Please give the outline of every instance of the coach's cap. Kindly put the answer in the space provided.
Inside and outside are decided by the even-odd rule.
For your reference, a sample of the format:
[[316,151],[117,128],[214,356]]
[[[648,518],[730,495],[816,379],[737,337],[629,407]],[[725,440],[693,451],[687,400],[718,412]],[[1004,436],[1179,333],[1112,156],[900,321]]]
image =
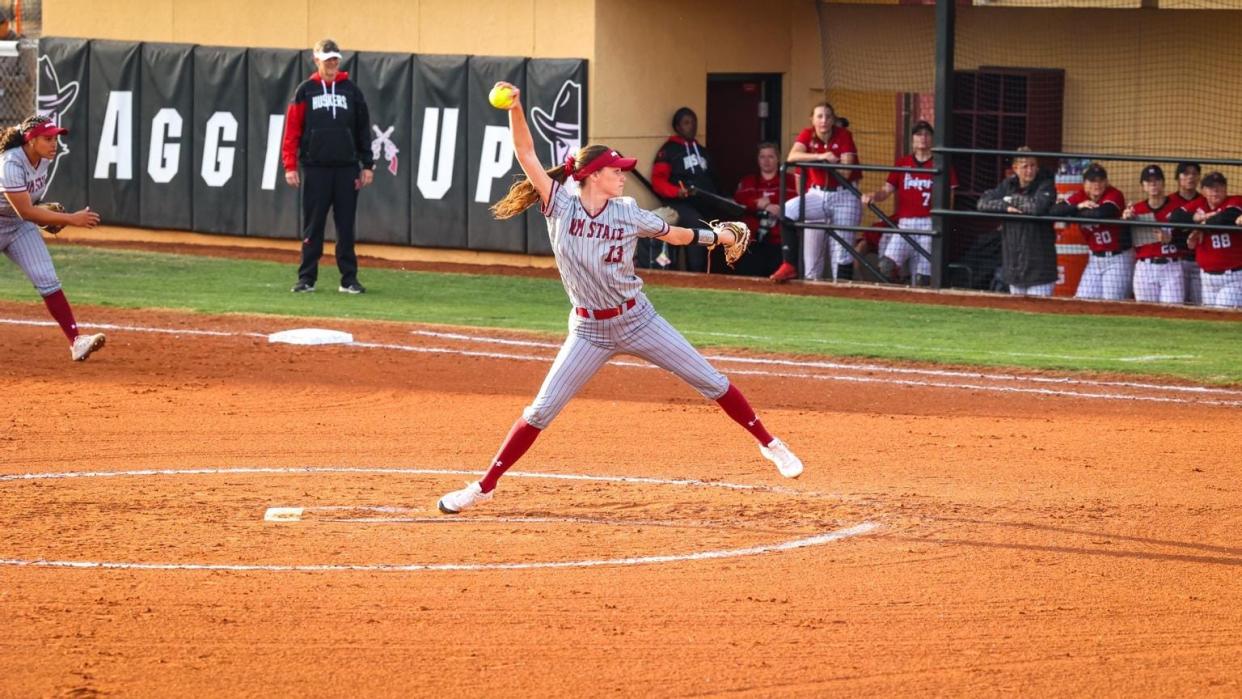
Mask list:
[[1091,163],[1083,172],[1082,176],[1084,181],[1097,181],[1107,179],[1108,175],[1104,167],[1098,163]]
[[1197,173],[1201,173],[1201,167],[1199,163],[1193,162],[1186,161],[1178,163],[1176,170],[1176,175],[1179,176],[1192,169]]
[[1213,171],[1202,178],[1200,186],[1205,188],[1210,187],[1223,187],[1227,185],[1226,177],[1220,171]]
[[23,133],[23,142],[28,143],[34,139],[43,136],[56,136],[69,133],[68,129],[64,128],[49,120],[38,123]]
[[931,124],[925,120],[920,120],[913,125],[911,129],[911,134],[913,135],[922,132],[926,132],[930,134],[934,134],[934,130]]
[[1140,182],[1145,182],[1157,180],[1164,181],[1165,177],[1163,170],[1159,165],[1152,164],[1143,168],[1140,175]]
[[603,152],[590,161],[573,172],[574,179],[580,181],[584,179],[589,175],[605,167],[617,167],[624,171],[629,171],[635,168],[637,163],[637,159],[623,157],[618,151],[610,149]]
[[314,56],[317,60],[324,61],[334,58],[341,59],[342,57],[338,44],[332,39],[324,39],[316,43],[314,50]]

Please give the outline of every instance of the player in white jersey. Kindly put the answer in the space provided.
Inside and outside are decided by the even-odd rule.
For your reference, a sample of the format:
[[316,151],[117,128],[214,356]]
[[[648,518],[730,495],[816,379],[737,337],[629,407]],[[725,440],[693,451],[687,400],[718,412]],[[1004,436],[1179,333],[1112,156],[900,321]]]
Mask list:
[[41,296],[50,313],[60,326],[69,341],[73,361],[83,361],[105,344],[104,334],[83,335],[79,333],[73,312],[63,292],[49,253],[39,230],[40,226],[62,227],[68,225],[91,228],[98,224],[99,216],[88,208],[72,213],[58,213],[36,205],[45,195],[49,182],[49,163],[57,156],[59,136],[68,132],[46,117],[32,117],[0,134],[0,184],[5,194],[0,203],[0,249],[23,270]]
[[[550,240],[563,285],[574,307],[569,316],[569,333],[537,395],[511,429],[482,479],[441,497],[438,508],[451,515],[491,498],[499,477],[518,460],[569,401],[606,362],[619,353],[635,355],[676,374],[706,398],[717,401],[725,412],[757,438],[762,455],[774,462],[783,476],[798,477],[804,466],[782,441],[769,434],[740,391],[658,314],[642,292],[642,280],[634,274],[634,258],[638,237],[655,238],[674,245],[732,243],[731,232],[698,231],[670,225],[622,194],[627,172],[637,163],[602,145],[585,146],[563,164],[545,171],[536,154],[517,88],[501,82],[516,95],[508,111],[514,150],[526,178],[513,185],[506,196],[491,209],[499,220],[516,216],[537,202],[548,223]],[[564,184],[572,176],[579,190],[572,194]]]

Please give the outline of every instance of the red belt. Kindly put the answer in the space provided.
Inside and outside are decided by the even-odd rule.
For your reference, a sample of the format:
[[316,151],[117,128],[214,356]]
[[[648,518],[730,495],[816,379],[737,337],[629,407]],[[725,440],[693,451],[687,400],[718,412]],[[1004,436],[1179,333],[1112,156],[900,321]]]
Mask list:
[[630,299],[619,306],[597,310],[575,307],[574,311],[578,316],[598,320],[602,320],[615,317],[636,306],[636,299]]

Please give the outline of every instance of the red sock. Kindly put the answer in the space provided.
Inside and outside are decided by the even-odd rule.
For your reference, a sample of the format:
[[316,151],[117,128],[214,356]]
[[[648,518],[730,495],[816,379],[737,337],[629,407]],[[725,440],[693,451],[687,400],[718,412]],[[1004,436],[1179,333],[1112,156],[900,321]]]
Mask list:
[[514,424],[480,483],[481,488],[484,493],[491,492],[496,486],[498,480],[513,464],[517,462],[539,436],[541,430],[530,425],[523,419],[519,418]]
[[73,312],[62,290],[58,290],[42,298],[53,318],[57,321],[68,340],[72,343],[79,333]]
[[768,432],[743,395],[735,386],[730,385],[726,393],[716,400],[722,409],[735,421],[747,429],[762,445],[766,446],[773,440],[773,436]]

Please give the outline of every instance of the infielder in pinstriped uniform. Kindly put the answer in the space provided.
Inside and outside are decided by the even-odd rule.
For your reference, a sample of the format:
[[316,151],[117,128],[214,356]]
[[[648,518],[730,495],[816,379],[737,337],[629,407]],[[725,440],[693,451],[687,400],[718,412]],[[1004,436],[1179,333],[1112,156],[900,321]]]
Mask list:
[[[513,426],[482,480],[441,497],[438,507],[449,515],[490,499],[499,477],[525,453],[543,429],[547,428],[567,403],[608,360],[619,353],[633,354],[676,374],[707,399],[716,400],[729,416],[743,426],[759,441],[761,454],[775,463],[783,476],[797,477],[803,465],[784,443],[769,434],[740,391],[702,357],[653,307],[642,292],[642,280],[635,275],[633,259],[638,237],[657,238],[674,245],[732,243],[731,232],[698,231],[669,225],[653,213],[640,209],[631,198],[622,197],[626,171],[633,169],[636,161],[600,144],[585,147],[561,165],[545,171],[538,159],[516,87],[500,82],[516,95],[508,111],[515,153],[527,178],[515,184],[491,210],[500,220],[518,215],[537,202],[548,221],[549,235],[563,285],[574,307],[569,316],[569,333],[538,393]],[[580,186],[577,194],[570,193],[563,183],[570,176]]]
[[105,344],[104,334],[84,335],[80,334],[71,308],[63,292],[39,226],[60,227],[68,225],[91,228],[98,224],[100,217],[88,208],[72,213],[58,213],[36,205],[45,195],[49,182],[49,165],[58,152],[58,135],[69,132],[46,117],[32,117],[0,134],[0,175],[5,196],[0,202],[0,249],[23,270],[43,299],[45,304],[69,341],[73,361],[83,361]]

